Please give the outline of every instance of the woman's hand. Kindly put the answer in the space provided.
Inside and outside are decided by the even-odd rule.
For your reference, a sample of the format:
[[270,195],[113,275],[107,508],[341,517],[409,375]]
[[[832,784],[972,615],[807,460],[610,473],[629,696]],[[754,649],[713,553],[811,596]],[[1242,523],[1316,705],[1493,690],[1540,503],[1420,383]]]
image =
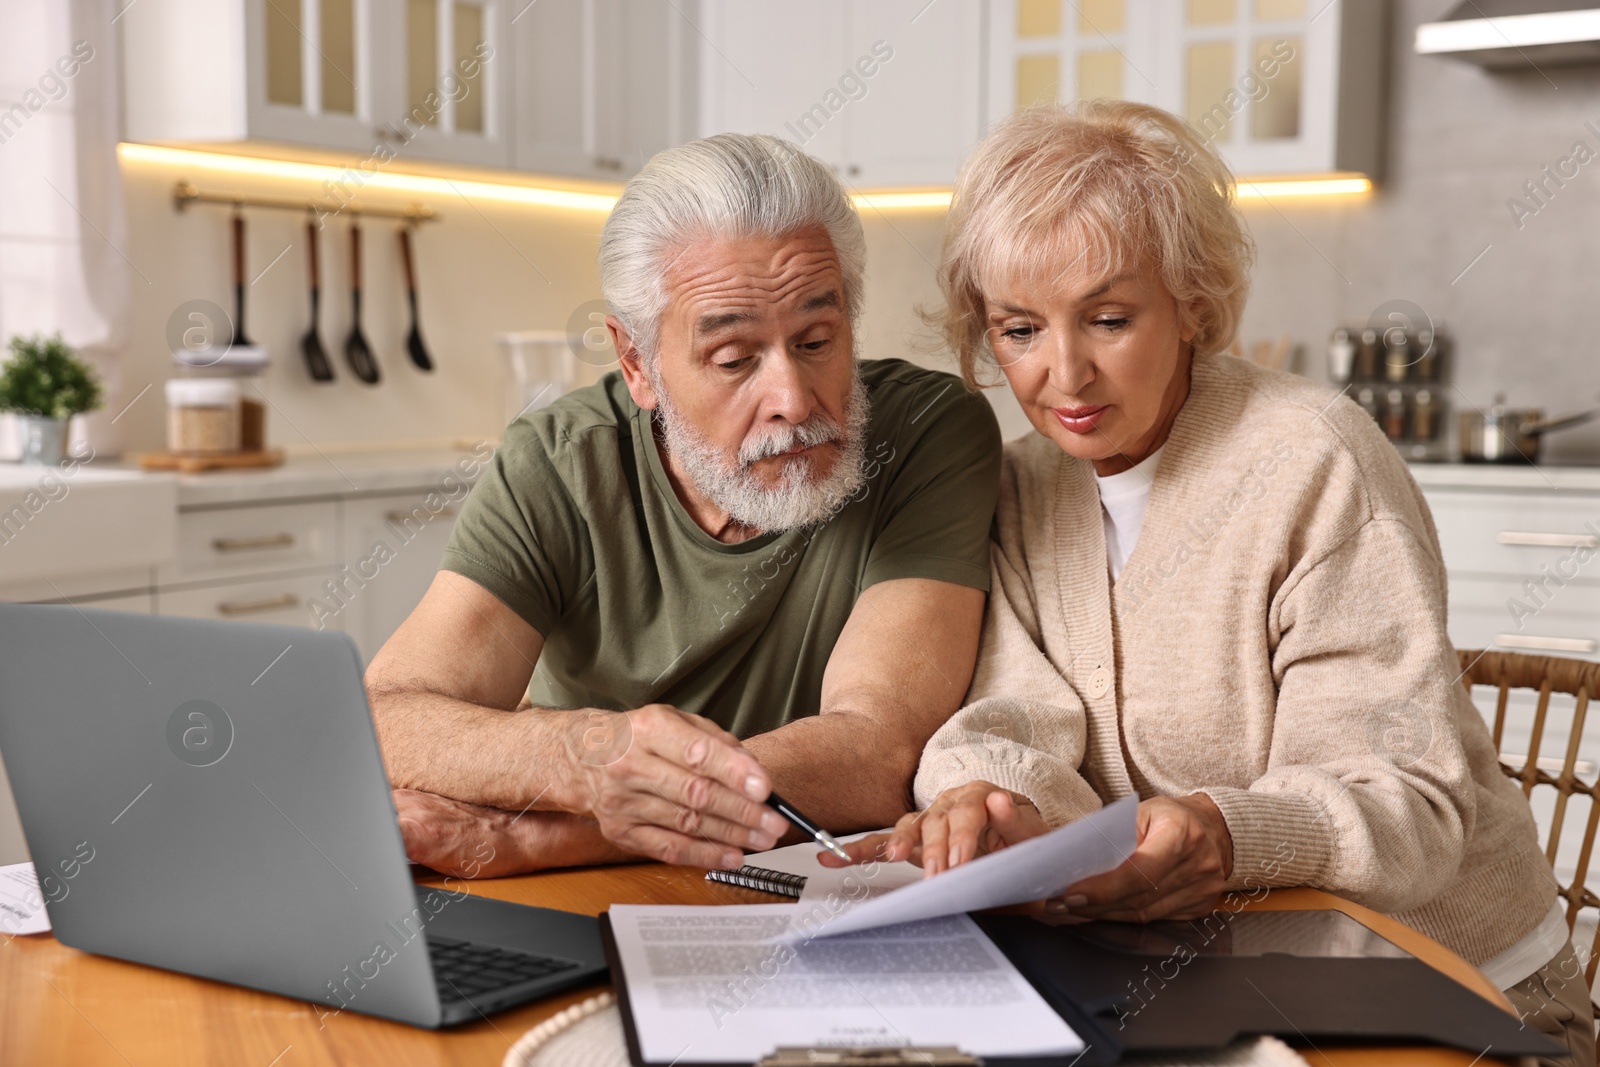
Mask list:
[[[904,815],[890,833],[872,835],[843,846],[857,864],[877,859],[891,862],[907,860],[922,867],[928,877],[982,855],[1044,833],[1049,829],[1038,810],[1028,798],[983,781],[975,781],[943,792],[926,810]],[[826,851],[818,859],[826,867],[844,867],[846,863]]]
[[1081,881],[1063,892],[1064,907],[1082,918],[1140,922],[1201,917],[1213,910],[1232,873],[1233,846],[1226,822],[1213,800],[1202,793],[1181,797],[1159,797],[1141,802],[1137,815],[1138,846],[1128,860],[1113,870]]

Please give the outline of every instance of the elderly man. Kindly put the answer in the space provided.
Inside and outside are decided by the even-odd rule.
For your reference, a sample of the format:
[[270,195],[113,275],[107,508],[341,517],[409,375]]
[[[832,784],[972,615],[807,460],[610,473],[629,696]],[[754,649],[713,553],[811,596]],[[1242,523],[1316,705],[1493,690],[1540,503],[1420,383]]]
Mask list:
[[959,706],[972,674],[989,573],[988,534],[997,495],[999,436],[990,408],[952,377],[895,360],[857,361],[853,331],[861,305],[865,241],[859,219],[830,171],[786,142],[763,136],[721,135],[660,153],[629,184],[603,229],[599,265],[621,370],[509,425],[502,449],[463,510],[440,572],[416,610],[373,660],[366,679],[410,857],[445,873],[488,875],[641,857],[727,869],[786,835],[786,823],[762,802],[773,788],[833,830],[888,826],[909,808],[909,783],[927,738]]

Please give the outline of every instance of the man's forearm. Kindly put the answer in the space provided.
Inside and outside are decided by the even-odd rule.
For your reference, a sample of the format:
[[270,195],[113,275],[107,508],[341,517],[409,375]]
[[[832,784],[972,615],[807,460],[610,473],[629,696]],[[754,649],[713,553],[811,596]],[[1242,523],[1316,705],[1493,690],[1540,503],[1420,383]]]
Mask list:
[[429,692],[378,689],[370,693],[376,730],[390,782],[394,787],[417,789],[468,802],[513,811],[585,811],[580,777],[574,772],[572,750],[574,731],[581,733],[581,713],[537,710],[509,712]]
[[830,830],[847,832],[891,826],[910,809],[910,785],[923,745],[914,737],[886,729],[880,721],[846,712],[834,712],[796,720],[774,731],[746,739],[744,743],[771,775],[775,790]]

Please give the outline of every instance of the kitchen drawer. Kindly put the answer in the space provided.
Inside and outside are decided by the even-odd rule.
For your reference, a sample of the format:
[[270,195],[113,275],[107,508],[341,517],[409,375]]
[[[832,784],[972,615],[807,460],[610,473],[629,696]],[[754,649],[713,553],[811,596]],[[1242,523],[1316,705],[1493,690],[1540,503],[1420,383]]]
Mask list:
[[[1516,576],[1520,579],[1539,576],[1544,565],[1577,575],[1575,580],[1600,585],[1600,496],[1434,490],[1426,494],[1438,530],[1445,566],[1450,573]],[[1580,565],[1576,554],[1580,545],[1594,550],[1587,563]]]
[[[266,579],[176,590],[157,590],[156,611],[158,615],[269,623],[327,629],[340,629],[335,618],[328,617],[324,584],[331,577],[327,573]],[[320,618],[325,625],[317,626]]]
[[[1600,661],[1600,595],[1593,587],[1570,584],[1562,588],[1551,585],[1542,605],[1528,595],[1522,578],[1467,578],[1451,575],[1449,589],[1449,635],[1456,648],[1490,648],[1538,654],[1549,654]],[[1512,601],[1532,609],[1532,614],[1513,610]]]
[[282,504],[186,512],[179,515],[177,560],[157,569],[158,586],[250,576],[274,572],[337,566],[338,514],[336,501]]

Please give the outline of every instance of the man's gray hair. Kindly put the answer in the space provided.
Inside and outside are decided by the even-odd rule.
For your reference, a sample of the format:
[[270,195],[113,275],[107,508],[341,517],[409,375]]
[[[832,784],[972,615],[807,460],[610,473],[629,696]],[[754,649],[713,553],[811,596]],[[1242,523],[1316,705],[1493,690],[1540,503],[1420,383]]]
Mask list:
[[724,133],[658,152],[628,184],[602,229],[599,264],[603,296],[647,362],[656,357],[661,317],[667,302],[665,276],[673,258],[687,244],[703,238],[782,237],[819,226],[828,232],[840,265],[847,313],[855,322],[861,303],[866,244],[860,220],[840,183],[827,166],[790,143],[772,136]]

